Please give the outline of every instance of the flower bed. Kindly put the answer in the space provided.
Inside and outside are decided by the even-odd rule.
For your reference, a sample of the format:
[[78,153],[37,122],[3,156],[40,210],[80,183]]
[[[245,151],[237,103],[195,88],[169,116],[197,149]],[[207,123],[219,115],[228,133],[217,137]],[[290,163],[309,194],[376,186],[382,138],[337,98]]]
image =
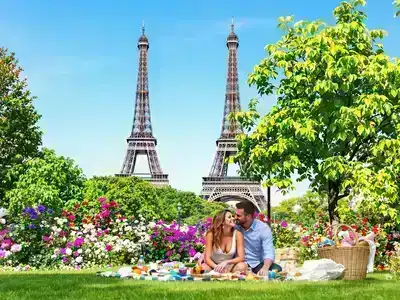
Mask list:
[[[127,217],[123,215],[117,203],[100,197],[97,207],[89,206],[85,200],[68,211],[55,212],[50,208],[41,205],[25,208],[19,217],[8,218],[4,209],[0,209],[0,265],[4,268],[29,269],[34,268],[73,268],[77,269],[98,266],[131,264],[136,262],[140,254],[144,254],[145,261],[190,261],[204,251],[204,239],[206,231],[212,221],[211,217],[192,226],[181,225],[175,222],[168,224],[162,221],[152,222],[141,217]],[[271,224],[276,249],[296,247],[298,251],[298,260],[300,264],[305,260],[317,258],[317,245],[323,237],[331,237],[332,233],[329,226],[327,216],[321,215],[318,221],[312,227],[306,227],[301,224],[289,224],[284,221],[278,221]],[[400,240],[400,234],[395,232],[388,234],[379,226],[373,226],[367,219],[363,219],[350,227],[363,236],[372,230],[376,235],[377,249],[375,262],[377,267],[381,269],[388,267],[388,259],[392,254],[397,253],[393,246],[393,242]],[[265,216],[261,214],[257,218],[267,223]]]

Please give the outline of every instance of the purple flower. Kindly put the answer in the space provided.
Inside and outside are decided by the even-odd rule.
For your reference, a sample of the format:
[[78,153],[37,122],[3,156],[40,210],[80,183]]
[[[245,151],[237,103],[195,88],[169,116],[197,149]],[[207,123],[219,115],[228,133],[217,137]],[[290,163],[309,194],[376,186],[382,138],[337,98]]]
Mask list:
[[165,257],[168,257],[172,255],[173,253],[173,251],[172,250],[168,250],[165,255],[167,256]]
[[40,204],[40,205],[37,206],[37,209],[41,214],[46,211],[46,207],[45,206]]
[[0,258],[4,258],[5,257],[6,253],[4,250],[0,249]]
[[66,248],[71,248],[74,244],[72,242],[68,242],[66,245]]
[[42,238],[42,239],[44,242],[48,242],[51,241],[51,237],[44,235]]
[[47,211],[48,214],[53,214],[54,212],[54,210],[49,208]]
[[81,238],[78,238],[75,240],[73,245],[78,248],[81,247],[84,242],[84,239],[80,237]]
[[66,249],[65,248],[61,248],[60,250],[60,254],[65,255],[66,255]]
[[36,213],[34,209],[35,208],[28,207],[24,209],[24,212],[27,214],[32,215],[30,214],[35,214]]
[[37,227],[33,224],[29,224],[28,228],[30,229],[34,229]]
[[68,263],[69,260],[68,257],[63,257],[62,261],[64,262],[62,263]]
[[281,225],[283,228],[287,228],[288,226],[288,225],[286,221],[282,221],[281,224]]

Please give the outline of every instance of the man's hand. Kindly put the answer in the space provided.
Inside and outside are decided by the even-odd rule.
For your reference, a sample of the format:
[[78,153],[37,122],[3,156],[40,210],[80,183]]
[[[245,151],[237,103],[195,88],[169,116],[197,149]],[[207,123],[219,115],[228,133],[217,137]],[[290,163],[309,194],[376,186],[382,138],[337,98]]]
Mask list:
[[214,270],[219,273],[224,273],[224,269],[225,271],[227,264],[228,266],[228,261],[224,261],[222,262],[215,267]]
[[269,268],[268,268],[264,266],[264,267],[261,268],[257,274],[261,276],[268,276],[269,270]]

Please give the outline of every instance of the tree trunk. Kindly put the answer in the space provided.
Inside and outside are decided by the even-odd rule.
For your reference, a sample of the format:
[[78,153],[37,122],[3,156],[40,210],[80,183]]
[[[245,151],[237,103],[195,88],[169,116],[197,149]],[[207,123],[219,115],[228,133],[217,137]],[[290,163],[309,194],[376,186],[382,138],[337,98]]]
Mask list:
[[328,210],[330,222],[332,225],[333,221],[339,222],[339,216],[337,210],[336,210],[338,202],[339,189],[339,185],[338,183],[333,181],[329,181],[328,184]]

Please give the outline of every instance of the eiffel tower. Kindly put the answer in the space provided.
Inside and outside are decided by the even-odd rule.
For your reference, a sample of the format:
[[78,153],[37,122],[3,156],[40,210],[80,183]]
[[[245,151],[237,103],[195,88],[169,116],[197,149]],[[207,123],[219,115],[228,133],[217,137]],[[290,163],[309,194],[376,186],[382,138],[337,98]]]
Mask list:
[[[168,175],[163,173],[160,164],[156,149],[157,141],[153,135],[152,130],[150,110],[149,100],[148,77],[148,57],[149,41],[145,34],[144,22],[142,28],[142,34],[138,40],[139,58],[139,63],[134,118],[131,134],[127,139],[128,147],[121,171],[117,176],[135,176],[148,181],[157,186],[164,186],[169,185],[168,179]],[[148,162],[150,174],[135,173],[136,160],[138,155],[146,155]]]
[[234,22],[232,17],[231,31],[227,39],[228,57],[228,69],[224,109],[221,133],[220,137],[216,142],[216,152],[212,166],[208,177],[203,177],[201,196],[209,201],[217,201],[224,202],[241,200],[246,200],[252,202],[256,207],[260,211],[267,209],[270,211],[270,191],[268,188],[268,203],[266,200],[259,182],[249,180],[243,177],[235,176],[227,176],[228,166],[226,159],[237,154],[237,145],[236,136],[243,132],[239,124],[234,120],[228,118],[229,114],[233,112],[239,112],[241,109],[240,105],[237,61],[237,49],[239,45],[239,40],[234,31]]

